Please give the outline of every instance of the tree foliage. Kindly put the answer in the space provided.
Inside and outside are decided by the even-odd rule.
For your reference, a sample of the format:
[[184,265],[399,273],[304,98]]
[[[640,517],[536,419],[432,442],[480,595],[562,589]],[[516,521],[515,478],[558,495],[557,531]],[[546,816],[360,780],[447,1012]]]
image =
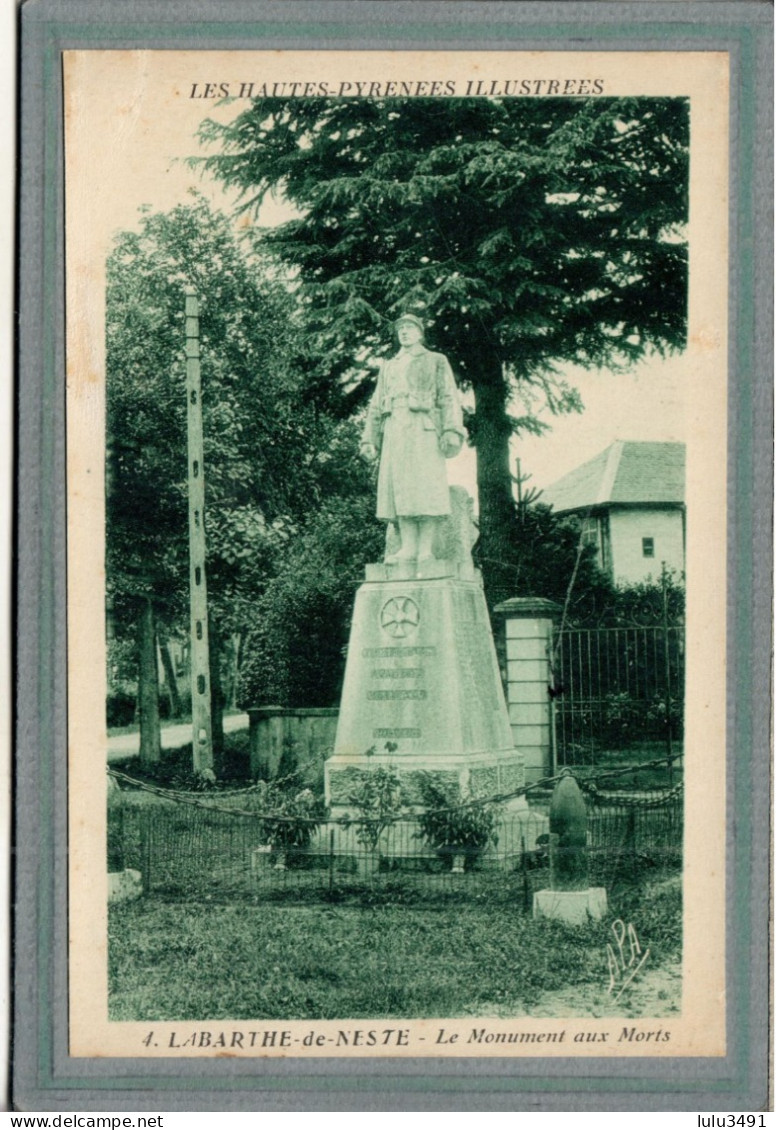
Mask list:
[[668,570],[663,580],[618,584],[598,564],[596,547],[583,540],[581,519],[572,515],[555,515],[551,507],[538,500],[519,508],[514,561],[513,588],[516,593],[554,600],[563,610],[563,621],[566,627],[625,627],[659,625],[665,620],[674,626],[684,622],[684,578]]
[[669,351],[685,344],[687,251],[681,233],[687,218],[688,104],[682,99],[541,99],[517,98],[385,99],[257,99],[231,123],[205,122],[201,139],[220,148],[203,162],[224,184],[241,189],[243,209],[256,211],[268,192],[281,191],[300,215],[265,235],[267,243],[289,267],[299,286],[312,362],[320,384],[336,389],[338,378],[348,378],[346,405],[360,402],[372,388],[365,354],[387,352],[389,323],[402,309],[422,309],[430,320],[432,344],[449,355],[461,383],[474,390],[475,410],[468,420],[470,439],[477,448],[482,544],[490,597],[507,595],[513,520],[508,443],[514,432],[541,430],[534,410],[511,416],[507,407],[521,389],[533,392],[555,413],[580,408],[578,396],[561,376],[564,365],[626,367],[650,350]]
[[214,655],[228,634],[244,632],[253,623],[256,602],[274,571],[275,559],[307,512],[347,477],[342,458],[341,423],[326,415],[305,388],[305,359],[297,344],[293,296],[270,277],[259,255],[240,244],[229,221],[195,195],[191,203],[164,213],[142,215],[138,230],[119,233],[107,265],[107,583],[116,634],[125,639],[150,603],[155,624],[165,634],[188,624],[188,579],[187,456],[184,336],[184,287],[192,285],[199,296],[206,497],[207,575]]
[[512,585],[513,593],[551,599],[564,609],[566,619],[575,622],[597,622],[616,599],[616,590],[611,580],[598,566],[594,547],[582,543],[580,523],[576,519],[555,515],[550,507],[539,502],[520,508],[515,529]]
[[[365,481],[361,490],[355,482],[350,493],[332,496],[313,512],[278,557],[277,570],[255,607],[251,630],[246,639],[240,677],[239,702],[243,707],[274,703],[295,707],[338,706],[344,670],[346,649],[356,587],[362,581],[365,562],[376,560],[382,552],[385,532],[375,518],[372,494]],[[351,452],[356,467],[357,441],[351,433]]]
[[304,363],[296,344],[293,302],[284,288],[268,279],[262,263],[240,246],[227,219],[198,198],[165,214],[145,214],[138,232],[121,232],[108,262],[107,314],[108,528],[108,577],[117,605],[150,594],[163,615],[174,620],[186,610],[188,557],[186,423],[184,333],[184,286],[193,285],[200,299],[209,593],[224,630],[234,630],[245,620],[253,595],[263,587],[272,557],[286,527],[300,519],[331,487],[329,465],[336,460],[338,422],[325,418],[304,390]]

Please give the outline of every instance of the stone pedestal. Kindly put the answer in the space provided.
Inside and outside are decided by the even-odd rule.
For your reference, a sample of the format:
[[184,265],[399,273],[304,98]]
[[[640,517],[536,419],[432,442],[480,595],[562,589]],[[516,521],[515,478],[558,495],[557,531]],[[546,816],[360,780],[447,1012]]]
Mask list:
[[420,799],[413,775],[428,770],[449,783],[457,782],[463,793],[485,796],[512,791],[524,783],[523,759],[514,744],[480,579],[464,560],[435,559],[415,568],[414,563],[368,565],[367,579],[356,595],[344,685],[333,756],[325,763],[326,800],[336,812],[348,809],[348,796],[363,773],[380,765],[391,766],[399,774],[406,802],[413,803]]
[[545,889],[535,893],[533,905],[533,917],[557,919],[573,925],[582,925],[591,920],[599,920],[607,914],[607,896],[605,888],[589,888],[585,890],[560,890]]
[[562,610],[555,602],[541,598],[513,598],[497,606],[494,611],[504,619],[508,708],[514,743],[524,754],[527,780],[531,782],[552,774],[554,741],[552,707],[549,690],[552,679],[550,663],[552,647],[553,622]]

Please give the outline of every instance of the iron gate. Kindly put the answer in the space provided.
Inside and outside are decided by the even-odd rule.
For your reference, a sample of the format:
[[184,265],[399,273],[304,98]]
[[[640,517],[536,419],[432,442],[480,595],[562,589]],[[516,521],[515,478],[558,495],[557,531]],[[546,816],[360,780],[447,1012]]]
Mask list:
[[681,626],[653,626],[598,628],[566,628],[555,632],[552,661],[556,756],[558,766],[602,765],[615,758],[623,762],[623,755],[630,755],[634,761],[649,760],[664,751],[669,764],[681,754],[684,695],[684,631]]

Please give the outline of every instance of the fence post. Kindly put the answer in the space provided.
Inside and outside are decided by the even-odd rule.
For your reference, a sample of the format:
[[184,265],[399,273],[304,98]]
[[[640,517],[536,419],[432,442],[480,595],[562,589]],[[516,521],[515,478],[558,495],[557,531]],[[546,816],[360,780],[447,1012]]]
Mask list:
[[329,892],[332,892],[333,888],[334,868],[334,842],[335,832],[333,826],[329,832],[329,853],[328,880]]
[[152,888],[152,869],[151,818],[152,814],[150,808],[143,808],[141,819],[141,852],[143,875],[143,889],[149,895]]
[[550,695],[553,622],[561,613],[560,605],[544,598],[514,597],[496,606],[494,613],[504,618],[506,643],[506,697],[515,747],[524,755],[526,781],[531,782],[550,774],[554,755],[552,729],[552,707]]
[[626,839],[627,850],[629,851],[631,864],[630,867],[632,879],[634,883],[638,882],[639,872],[637,855],[636,832],[636,807],[633,805],[628,808],[628,813]]
[[662,598],[663,642],[665,677],[666,711],[666,737],[669,786],[673,787],[673,759],[672,736],[671,703],[672,689],[668,627],[667,571],[665,561],[663,561],[661,572]]
[[529,913],[532,903],[532,895],[530,882],[527,863],[525,836],[521,834],[521,863],[523,878],[523,894],[524,910]]

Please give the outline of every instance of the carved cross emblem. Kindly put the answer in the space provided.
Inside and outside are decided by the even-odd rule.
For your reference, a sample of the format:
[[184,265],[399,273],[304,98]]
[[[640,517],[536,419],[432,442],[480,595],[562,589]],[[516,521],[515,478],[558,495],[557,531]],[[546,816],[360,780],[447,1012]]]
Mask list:
[[395,597],[388,600],[381,610],[380,617],[380,625],[392,638],[403,639],[416,629],[420,618],[417,604],[409,597]]

